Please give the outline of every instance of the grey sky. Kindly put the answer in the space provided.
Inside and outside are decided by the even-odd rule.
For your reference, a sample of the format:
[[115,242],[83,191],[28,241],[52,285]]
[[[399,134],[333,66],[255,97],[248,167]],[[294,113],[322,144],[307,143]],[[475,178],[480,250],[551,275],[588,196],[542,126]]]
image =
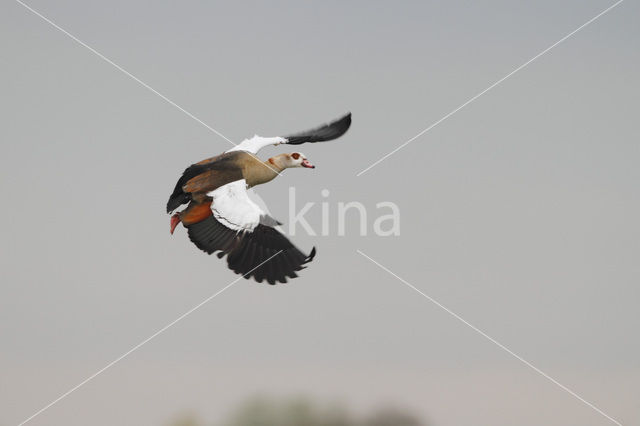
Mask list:
[[[361,201],[374,213],[377,201],[393,201],[401,208],[401,237],[359,237],[355,219],[346,237],[297,235],[292,239],[303,251],[317,245],[318,257],[291,285],[272,287],[244,280],[36,419],[32,425],[157,425],[183,410],[192,410],[213,421],[228,410],[229,405],[255,392],[339,398],[360,408],[390,401],[423,414],[435,424],[606,425],[608,421],[355,253],[359,248],[625,424],[638,424],[639,340],[640,171],[637,123],[640,61],[640,5],[629,0],[361,177],[355,174],[613,3],[604,1],[529,2],[306,2],[302,3],[96,2],[33,0],[30,5],[233,140],[257,134],[268,136],[302,130],[352,110],[354,124],[346,136],[334,142],[301,148],[317,169],[291,170],[258,191],[274,216],[286,222],[288,186],[296,185],[299,204],[321,200],[325,187],[334,216],[338,201]],[[170,237],[164,205],[182,169],[189,164],[230,148],[229,144],[11,0],[0,4],[0,70],[2,237],[0,265],[0,425],[16,424],[236,277],[223,263],[196,250],[181,228]],[[320,209],[317,204],[306,218],[319,229]],[[265,158],[284,149],[269,148],[260,153]]]

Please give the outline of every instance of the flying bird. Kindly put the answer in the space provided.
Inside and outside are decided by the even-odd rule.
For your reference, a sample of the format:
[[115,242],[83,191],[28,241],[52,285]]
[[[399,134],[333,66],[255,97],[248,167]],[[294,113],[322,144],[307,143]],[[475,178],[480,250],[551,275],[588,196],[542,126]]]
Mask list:
[[333,140],[341,136],[350,128],[352,114],[348,113],[339,119],[311,130],[283,137],[265,137],[255,136],[242,142],[226,152],[191,165],[184,171],[167,203],[167,213],[171,213],[184,204],[188,204],[186,208],[172,215],[170,221],[171,235],[180,222],[187,229],[190,240],[200,249],[209,254],[216,253],[219,258],[227,256],[228,267],[236,273],[248,278],[252,277],[259,282],[266,280],[269,284],[286,283],[288,278],[295,278],[304,265],[312,261],[316,253],[315,246],[307,256],[291,243],[288,238],[274,228],[281,223],[270,216],[249,198],[247,189],[271,181],[287,168],[315,168],[303,153],[297,152],[280,154],[263,161],[255,157],[259,150],[267,146],[284,144],[295,145]]

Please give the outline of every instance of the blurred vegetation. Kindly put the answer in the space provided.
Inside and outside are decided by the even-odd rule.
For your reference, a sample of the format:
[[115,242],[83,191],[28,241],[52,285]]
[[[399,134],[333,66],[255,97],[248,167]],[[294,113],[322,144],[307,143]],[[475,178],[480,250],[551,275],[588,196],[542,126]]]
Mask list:
[[405,411],[389,407],[380,408],[371,413],[360,416],[356,416],[344,407],[338,404],[322,405],[316,404],[305,398],[295,398],[283,400],[276,400],[264,397],[253,397],[235,409],[223,422],[211,423],[200,422],[193,414],[184,415],[171,422],[168,426],[426,426],[426,424],[417,417]]

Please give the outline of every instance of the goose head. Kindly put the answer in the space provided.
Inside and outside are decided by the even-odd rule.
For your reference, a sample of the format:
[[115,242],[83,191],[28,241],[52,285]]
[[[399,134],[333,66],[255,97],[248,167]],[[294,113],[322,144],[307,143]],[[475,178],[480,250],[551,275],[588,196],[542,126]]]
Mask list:
[[305,155],[299,152],[295,152],[288,154],[284,154],[286,155],[285,160],[285,168],[293,168],[298,167],[309,168],[313,169],[315,166],[309,162]]

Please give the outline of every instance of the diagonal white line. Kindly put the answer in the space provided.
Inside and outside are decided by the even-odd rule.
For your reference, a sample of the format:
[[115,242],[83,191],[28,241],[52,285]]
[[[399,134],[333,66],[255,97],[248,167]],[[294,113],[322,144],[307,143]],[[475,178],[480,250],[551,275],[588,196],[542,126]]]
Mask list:
[[147,343],[180,321],[213,299],[259,267],[266,263],[282,252],[282,249],[246,273],[230,283],[223,288],[193,307],[183,314],[148,337],[127,351],[81,382],[76,385],[45,406],[23,421],[17,426],[22,426],[72,393],[114,365]]
[[409,144],[453,115],[495,87],[527,66],[581,30],[623,2],[625,0],[620,0],[615,3],[598,14],[553,44],[494,83],[479,93],[420,132],[393,150],[376,161],[366,168],[359,172],[356,176],[360,176],[384,160]]
[[455,318],[481,335],[538,373],[553,383],[591,408],[617,425],[622,426],[622,424],[591,403],[586,400],[529,362],[469,322],[436,300],[426,294],[393,272],[358,249],[357,252],[364,257],[418,293],[442,309]]
[[237,145],[235,143],[218,131],[161,93],[156,90],[140,79],[120,66],[116,63],[76,37],[31,7],[20,0],[14,0],[18,3],[39,17],[70,38],[96,55],[138,83],[164,100],[182,112],[219,136],[226,140],[233,145]]
[[[116,63],[70,33],[31,7],[20,0],[14,0],[18,3],[51,25],[55,28],[111,65],[120,71],[182,112],[236,147],[238,145],[190,112],[185,109],[134,75],[126,70]],[[254,153],[247,152],[265,166],[279,175],[282,174],[278,171],[260,160]]]

